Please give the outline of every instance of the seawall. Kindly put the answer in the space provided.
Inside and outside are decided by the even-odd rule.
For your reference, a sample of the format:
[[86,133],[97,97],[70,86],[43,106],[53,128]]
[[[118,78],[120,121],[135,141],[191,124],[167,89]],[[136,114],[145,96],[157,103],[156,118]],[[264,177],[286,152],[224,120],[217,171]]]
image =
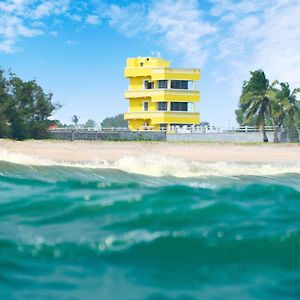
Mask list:
[[72,140],[70,141],[79,140],[92,140],[115,141],[140,141],[138,140],[147,141],[166,141],[166,132],[160,132],[140,131],[136,132],[128,131],[100,131],[78,130],[51,130],[50,133],[52,139],[65,140]]
[[[181,133],[167,134],[167,141],[172,141],[197,142],[243,142],[247,143],[256,142],[262,142],[262,132],[226,132],[224,133]],[[267,132],[267,135],[270,143],[273,141],[273,132]]]
[[[148,131],[101,131],[79,130],[51,130],[50,133],[52,139],[65,140],[92,140],[115,141],[158,141],[181,142],[228,142],[251,143],[262,142],[262,132],[234,132],[212,133],[172,133]],[[279,134],[281,142],[288,142],[286,134],[283,133]],[[266,132],[270,143],[273,141],[273,132]]]

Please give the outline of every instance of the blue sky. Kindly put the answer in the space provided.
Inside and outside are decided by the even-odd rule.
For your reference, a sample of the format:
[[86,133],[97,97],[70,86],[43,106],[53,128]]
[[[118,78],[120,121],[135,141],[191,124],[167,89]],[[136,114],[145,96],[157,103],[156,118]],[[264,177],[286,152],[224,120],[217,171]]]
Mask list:
[[278,80],[291,83],[292,87],[300,87],[300,0],[173,0],[147,1],[55,0],[0,0],[0,66],[6,70],[10,68],[21,77],[27,80],[35,78],[47,91],[53,91],[56,100],[64,104],[63,108],[54,116],[66,123],[71,123],[71,115],[78,114],[82,123],[90,118],[100,121],[106,117],[127,111],[127,102],[122,95],[128,84],[123,75],[123,70],[127,57],[160,55],[172,62],[173,67],[188,67],[201,68],[201,81],[199,85],[201,93],[201,102],[198,106],[203,121],[208,121],[218,126],[227,127],[229,118],[233,125],[235,120],[234,109],[236,108],[243,81],[249,79],[249,71],[261,68],[266,72],[270,80]]

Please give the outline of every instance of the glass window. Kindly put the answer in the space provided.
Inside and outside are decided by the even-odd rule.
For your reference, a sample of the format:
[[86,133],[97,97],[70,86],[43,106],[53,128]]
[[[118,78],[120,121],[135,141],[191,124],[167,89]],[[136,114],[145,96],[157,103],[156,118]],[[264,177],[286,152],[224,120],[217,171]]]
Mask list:
[[180,81],[180,82],[181,87],[179,88],[184,89],[188,89],[188,81],[182,81],[184,80]]
[[172,80],[171,83],[171,88],[174,89],[179,89],[179,81],[177,80]]
[[144,102],[144,111],[148,111],[149,106],[149,102]]
[[186,102],[171,102],[171,111],[188,111],[188,103]]
[[188,81],[184,80],[172,80],[171,83],[171,88],[174,89],[188,89]]
[[167,111],[167,102],[158,102],[157,105],[157,110],[160,111]]
[[154,82],[150,82],[146,80],[145,82],[144,80],[144,85],[145,89],[154,89]]
[[158,88],[161,89],[167,89],[168,87],[168,80],[158,80]]

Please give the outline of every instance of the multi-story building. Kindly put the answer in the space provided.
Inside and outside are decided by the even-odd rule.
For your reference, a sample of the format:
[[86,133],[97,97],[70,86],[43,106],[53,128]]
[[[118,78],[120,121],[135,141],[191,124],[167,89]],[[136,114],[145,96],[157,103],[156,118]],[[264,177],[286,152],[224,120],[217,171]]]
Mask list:
[[196,111],[195,103],[199,102],[200,98],[200,92],[196,90],[196,81],[200,79],[200,69],[180,69],[170,68],[170,62],[161,58],[145,57],[139,57],[137,58],[128,58],[125,70],[125,77],[129,79],[129,88],[125,93],[125,98],[129,100],[129,111],[123,115],[125,119],[129,121],[129,130],[168,130],[172,127],[170,126],[200,124],[200,115]]

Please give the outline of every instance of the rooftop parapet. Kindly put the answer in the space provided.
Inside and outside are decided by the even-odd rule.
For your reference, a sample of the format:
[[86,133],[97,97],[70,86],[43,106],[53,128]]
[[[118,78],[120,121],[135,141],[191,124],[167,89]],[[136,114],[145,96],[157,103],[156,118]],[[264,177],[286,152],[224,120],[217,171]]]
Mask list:
[[155,68],[164,67],[168,67],[170,66],[170,62],[165,60],[161,58],[151,57],[139,57],[135,58],[129,58],[127,59],[126,68],[131,68],[146,67]]

